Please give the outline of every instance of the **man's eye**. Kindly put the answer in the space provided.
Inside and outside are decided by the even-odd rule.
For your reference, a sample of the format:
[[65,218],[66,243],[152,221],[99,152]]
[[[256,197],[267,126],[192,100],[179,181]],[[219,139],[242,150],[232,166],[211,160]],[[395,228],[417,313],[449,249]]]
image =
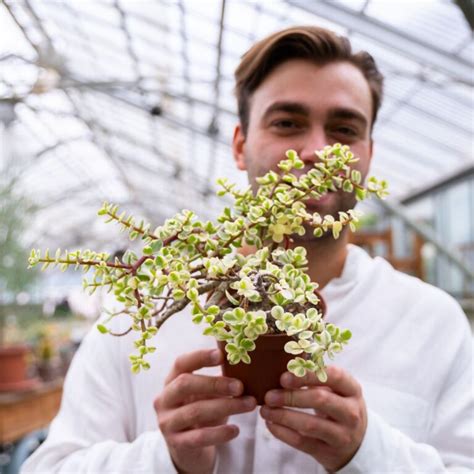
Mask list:
[[353,129],[349,127],[337,127],[335,130],[336,132],[347,136],[356,136],[357,134],[357,132]]
[[278,128],[287,129],[296,128],[297,126],[296,122],[295,122],[291,120],[277,120],[272,123],[272,125]]

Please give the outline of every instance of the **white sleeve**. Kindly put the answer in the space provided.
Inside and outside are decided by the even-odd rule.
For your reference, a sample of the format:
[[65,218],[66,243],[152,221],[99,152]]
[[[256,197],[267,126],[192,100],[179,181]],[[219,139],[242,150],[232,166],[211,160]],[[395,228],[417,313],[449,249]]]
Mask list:
[[434,409],[433,420],[425,443],[416,442],[400,431],[391,426],[377,414],[369,409],[367,430],[363,441],[358,451],[352,460],[337,474],[402,473],[425,472],[434,473],[474,472],[474,403],[473,380],[473,348],[472,337],[468,335],[457,353],[456,364],[453,368]]
[[60,411],[52,423],[47,439],[22,466],[21,473],[98,473],[176,473],[164,439],[158,428],[141,434],[135,438],[134,431],[135,410],[133,406],[129,380],[124,372],[128,367],[120,367],[119,348],[121,342],[109,335],[101,335],[94,326],[84,340],[75,357],[66,378]]

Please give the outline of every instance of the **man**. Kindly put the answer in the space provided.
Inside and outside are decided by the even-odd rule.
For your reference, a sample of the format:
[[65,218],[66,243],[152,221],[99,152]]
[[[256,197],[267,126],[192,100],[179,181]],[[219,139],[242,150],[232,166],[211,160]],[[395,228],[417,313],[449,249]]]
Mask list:
[[[299,379],[286,372],[281,378],[283,389],[266,393],[266,404],[258,411],[252,397],[242,397],[242,383],[218,375],[223,355],[213,348],[215,344],[187,319],[173,318],[164,325],[157,338],[157,357],[150,371],[136,376],[130,374],[128,356],[132,342],[127,337],[113,340],[92,332],[84,342],[68,374],[61,411],[51,427],[49,438],[23,467],[23,472],[95,472],[266,473],[337,472],[348,473],[445,472],[449,469],[469,470],[474,467],[472,368],[471,332],[461,309],[447,294],[394,270],[383,259],[372,259],[360,249],[348,245],[346,232],[337,241],[328,235],[314,240],[309,234],[296,241],[307,248],[310,277],[319,283],[328,306],[327,319],[352,330],[354,339],[328,370],[328,382],[323,385],[313,377]],[[233,151],[238,168],[247,171],[252,185],[256,177],[275,167],[288,148],[296,149],[309,170],[315,159],[314,151],[334,142],[347,143],[360,159],[357,166],[366,177],[372,155],[371,131],[381,102],[382,78],[368,53],[352,54],[348,40],[316,26],[286,29],[261,41],[247,52],[236,72],[240,122],[234,132]],[[331,192],[321,200],[307,203],[314,212],[335,214],[354,205],[353,196]]]

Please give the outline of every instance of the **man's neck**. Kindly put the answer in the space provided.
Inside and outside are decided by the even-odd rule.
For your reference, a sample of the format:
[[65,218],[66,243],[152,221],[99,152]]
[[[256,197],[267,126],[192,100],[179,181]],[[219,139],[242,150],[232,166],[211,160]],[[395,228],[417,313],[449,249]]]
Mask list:
[[339,239],[335,240],[330,236],[318,239],[308,242],[295,242],[295,246],[303,245],[307,250],[308,268],[308,274],[313,282],[317,282],[320,289],[324,288],[329,281],[340,276],[342,273],[348,252],[347,248],[348,240],[348,232],[343,232]]

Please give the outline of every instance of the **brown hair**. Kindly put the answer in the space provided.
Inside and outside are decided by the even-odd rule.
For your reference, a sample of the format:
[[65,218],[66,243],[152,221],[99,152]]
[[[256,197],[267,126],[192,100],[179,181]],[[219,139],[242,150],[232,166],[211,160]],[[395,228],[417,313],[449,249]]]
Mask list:
[[313,26],[301,26],[286,29],[273,34],[254,44],[243,56],[240,63],[235,72],[236,85],[235,90],[238,103],[238,112],[244,135],[248,130],[251,95],[276,66],[293,59],[306,59],[318,65],[325,65],[329,63],[343,61],[348,62],[359,69],[367,81],[371,92],[373,109],[372,120],[372,127],[376,119],[382,101],[383,87],[383,76],[378,69],[373,57],[368,53],[363,51],[353,54],[349,39],[326,29]]

